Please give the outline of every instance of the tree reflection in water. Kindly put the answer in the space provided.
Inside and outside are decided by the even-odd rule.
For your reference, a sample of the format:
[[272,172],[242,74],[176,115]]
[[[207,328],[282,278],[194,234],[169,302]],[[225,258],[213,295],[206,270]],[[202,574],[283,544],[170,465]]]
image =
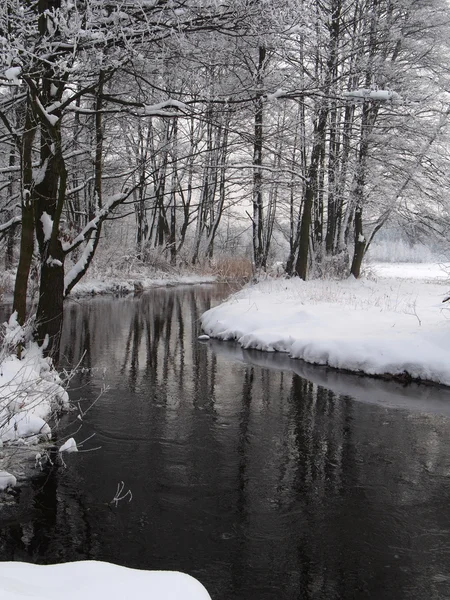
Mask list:
[[[72,398],[89,404],[105,383],[110,387],[87,414],[82,435],[97,434],[91,444],[102,448],[95,452],[68,456],[68,470],[60,468],[22,489],[16,506],[3,509],[0,536],[0,558],[47,563],[92,558],[148,569],[181,569],[201,579],[215,600],[246,599],[439,598],[450,596],[448,565],[449,540],[450,400],[446,391],[435,388],[408,387],[345,375],[293,361],[285,356],[243,351],[233,343],[197,342],[200,314],[228,292],[221,287],[210,287],[159,289],[138,298],[99,298],[72,304],[67,311],[63,339],[64,360],[71,366],[84,354],[82,371],[74,378]],[[119,480],[134,493],[132,503],[111,504]]]

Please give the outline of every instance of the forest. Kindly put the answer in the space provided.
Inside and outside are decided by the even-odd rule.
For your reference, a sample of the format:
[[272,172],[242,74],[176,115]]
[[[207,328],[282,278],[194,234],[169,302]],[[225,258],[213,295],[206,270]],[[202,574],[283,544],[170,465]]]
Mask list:
[[170,264],[199,265],[212,262],[220,255],[246,256],[257,273],[267,270],[280,257],[286,273],[303,279],[327,275],[360,277],[364,257],[376,236],[388,226],[412,241],[433,242],[437,247],[446,248],[449,216],[449,4],[442,0],[7,0],[0,7],[0,234],[5,269],[15,272],[14,307],[20,325],[27,319],[27,296],[31,278],[37,281],[36,336],[50,354],[58,344],[65,298],[88,271],[101,245],[117,243],[124,228],[132,234],[119,249],[144,264],[156,253]]

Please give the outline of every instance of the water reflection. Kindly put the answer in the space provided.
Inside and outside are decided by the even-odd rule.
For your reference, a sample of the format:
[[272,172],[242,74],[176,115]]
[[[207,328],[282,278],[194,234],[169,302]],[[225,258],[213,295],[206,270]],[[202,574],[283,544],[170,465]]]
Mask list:
[[[159,290],[135,299],[98,299],[70,305],[64,327],[63,344],[66,363],[75,364],[85,352],[82,365],[91,368],[77,374],[73,397],[89,404],[106,382],[109,388],[87,414],[82,436],[97,433],[91,445],[101,445],[101,451],[68,456],[68,469],[51,473],[45,486],[40,479],[20,493],[19,510],[1,522],[0,558],[49,562],[93,557],[141,568],[181,569],[201,579],[215,600],[238,599],[444,598],[450,596],[449,548],[450,447],[447,391],[417,386],[411,389],[303,365],[284,356],[241,351],[235,344],[198,343],[199,315],[226,294],[226,290],[207,288]],[[120,480],[134,493],[132,503],[110,504]]]

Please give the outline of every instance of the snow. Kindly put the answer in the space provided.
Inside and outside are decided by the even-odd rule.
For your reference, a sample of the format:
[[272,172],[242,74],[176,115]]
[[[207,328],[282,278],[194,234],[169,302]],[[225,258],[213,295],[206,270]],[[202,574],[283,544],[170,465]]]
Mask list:
[[376,274],[384,278],[411,279],[415,280],[430,281],[440,280],[444,281],[450,279],[450,263],[376,263],[370,266]]
[[94,253],[95,249],[94,242],[94,238],[90,238],[87,243],[80,258],[70,270],[67,274],[64,279],[64,293],[68,287],[85,268],[90,256]]
[[266,97],[267,101],[271,101],[276,100],[281,97],[285,95],[286,95],[286,91],[282,89],[278,88],[274,93],[268,93]]
[[21,222],[21,217],[19,216],[15,216],[7,222],[3,224],[0,225],[0,233],[6,230],[11,227],[15,224],[17,224]]
[[365,100],[375,100],[383,102],[387,102],[389,101],[395,104],[400,104],[402,100],[401,96],[396,92],[388,90],[374,90],[361,88],[355,90],[344,92],[344,97],[348,100],[356,102],[361,102]]
[[45,159],[42,165],[38,168],[33,169],[33,179],[34,185],[39,185],[44,179],[47,170],[48,164],[48,159]]
[[6,471],[0,471],[0,491],[2,491],[8,488],[9,487],[15,487],[17,481],[15,476],[11,474]]
[[59,452],[68,452],[66,453],[78,452],[78,448],[76,442],[73,437],[71,438],[70,438],[59,448]]
[[57,266],[62,267],[63,265],[63,263],[59,260],[52,257],[49,257],[46,262],[50,266]]
[[[62,386],[59,376],[52,368],[48,360],[43,358],[40,348],[34,342],[30,342],[23,348],[21,360],[13,354],[5,354],[0,361],[0,442],[5,444],[26,445],[33,445],[44,439],[51,439],[51,430],[47,422],[53,412],[58,409],[67,409],[69,404],[68,394]],[[15,312],[5,326],[4,348],[13,347],[23,339],[23,329],[17,324]]]
[[53,221],[48,213],[44,211],[42,214],[40,219],[43,225],[44,241],[49,241],[51,237],[53,225]]
[[204,313],[201,318],[205,334],[224,340],[237,340],[243,348],[252,348],[269,352],[278,351],[311,363],[372,375],[401,375],[405,373],[414,378],[450,385],[450,308],[441,301],[447,297],[450,285],[440,280],[441,272],[436,268],[437,276],[432,282],[417,277],[410,279],[396,279],[380,276],[376,279],[338,281],[326,280],[304,282],[298,279],[268,279],[245,288],[220,305]]
[[168,108],[175,108],[181,110],[187,110],[188,106],[182,102],[172,99],[167,100],[156,104],[150,105],[145,105],[141,112],[146,116],[179,116],[178,112],[172,112],[165,110]]
[[42,116],[46,119],[51,126],[55,126],[59,119],[56,115],[50,114],[44,107],[38,98],[35,99],[37,105],[39,106]]
[[212,600],[202,584],[194,578],[184,573],[173,571],[146,571],[127,568],[100,561],[82,561],[55,565],[37,565],[18,562],[0,562],[0,597],[10,600],[22,600],[27,597],[36,600],[97,600],[101,599],[114,600],[122,600],[126,598],[147,598],[153,600]]
[[21,83],[19,78],[22,70],[21,67],[16,66],[18,67],[11,67],[5,70],[4,74],[6,79],[10,81],[16,85],[18,85]]
[[22,411],[6,417],[0,429],[0,435],[3,442],[11,442],[20,440],[24,443],[30,444],[35,443],[41,439],[51,439],[51,429],[44,419],[29,412]]

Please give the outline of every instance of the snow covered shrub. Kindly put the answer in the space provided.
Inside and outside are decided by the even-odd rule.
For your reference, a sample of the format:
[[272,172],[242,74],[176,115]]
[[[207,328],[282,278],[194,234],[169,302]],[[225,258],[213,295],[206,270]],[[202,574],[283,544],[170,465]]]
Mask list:
[[285,264],[281,261],[277,261],[273,263],[272,263],[269,269],[268,270],[268,275],[272,276],[273,277],[283,277],[286,275]]
[[[43,357],[42,350],[30,337],[31,325],[22,327],[18,324],[14,312],[8,323],[4,323],[0,347],[0,444],[17,444],[30,445],[51,437],[51,431],[47,421],[56,413],[69,407],[68,395],[59,376],[53,367],[50,359]],[[21,359],[16,356],[16,349],[19,344],[22,346]]]
[[349,255],[347,249],[335,255],[329,256],[325,255],[321,257],[320,261],[318,260],[314,263],[310,278],[319,279],[343,279],[348,277],[350,268]]

